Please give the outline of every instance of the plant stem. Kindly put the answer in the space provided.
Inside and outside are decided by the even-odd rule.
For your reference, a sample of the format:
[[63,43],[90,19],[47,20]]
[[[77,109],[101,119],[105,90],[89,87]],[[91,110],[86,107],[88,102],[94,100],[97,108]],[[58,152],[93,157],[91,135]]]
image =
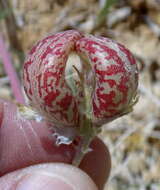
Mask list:
[[74,158],[72,164],[76,166],[79,166],[86,153],[90,152],[88,151],[93,151],[90,148],[90,146],[91,142],[94,138],[100,131],[100,129],[95,126],[94,125],[91,120],[92,119],[89,119],[85,114],[81,119],[82,123],[79,129],[77,130],[79,130],[78,135],[79,133],[81,137],[81,141],[80,145],[79,145]]
[[12,90],[13,94],[14,94],[15,98],[19,103],[23,103],[24,104],[25,102],[23,94],[22,94],[20,82],[17,75],[15,70],[12,64],[10,55],[7,49],[1,34],[0,35],[0,54],[6,73],[8,76],[9,77]]
[[20,42],[19,41],[17,34],[17,26],[15,17],[13,11],[12,7],[9,0],[0,0],[0,5],[1,9],[6,11],[8,13],[6,14],[4,19],[5,19],[6,28],[8,36],[10,43],[11,48],[14,50],[17,55],[19,59],[20,63],[24,61],[24,56],[22,47]]

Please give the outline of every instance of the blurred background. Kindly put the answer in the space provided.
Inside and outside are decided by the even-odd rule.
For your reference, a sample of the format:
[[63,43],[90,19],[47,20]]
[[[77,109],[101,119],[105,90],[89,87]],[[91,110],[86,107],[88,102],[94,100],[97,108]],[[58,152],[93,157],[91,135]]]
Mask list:
[[104,126],[100,136],[109,148],[112,158],[112,170],[110,178],[104,190],[160,190],[160,0],[44,0],[0,0],[0,98],[4,98],[10,100],[15,101],[15,95],[19,89],[16,85],[18,82],[16,75],[21,79],[21,72],[24,59],[26,53],[33,45],[36,41],[49,34],[70,29],[77,29],[85,33],[90,33],[96,35],[100,35],[114,39],[123,44],[131,50],[137,60],[140,73],[139,80],[139,100],[132,113]]

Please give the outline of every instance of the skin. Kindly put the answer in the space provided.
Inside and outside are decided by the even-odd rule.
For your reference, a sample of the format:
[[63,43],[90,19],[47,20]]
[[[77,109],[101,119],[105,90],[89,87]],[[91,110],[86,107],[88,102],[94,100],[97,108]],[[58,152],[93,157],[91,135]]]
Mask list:
[[[48,128],[46,123],[37,123],[34,121],[23,119],[19,116],[17,116],[17,108],[15,104],[0,99],[0,166],[0,176],[1,174],[0,183],[0,189],[13,190],[17,188],[17,184],[21,183],[21,181],[26,181],[23,179],[29,178],[31,182],[38,180],[33,173],[37,171],[41,171],[38,173],[43,173],[43,169],[47,173],[53,174],[57,172],[55,168],[60,168],[58,172],[64,171],[68,174],[66,178],[69,176],[68,180],[75,181],[77,178],[77,184],[79,183],[82,190],[86,185],[90,189],[97,189],[102,190],[105,183],[109,175],[111,166],[111,161],[108,149],[100,139],[95,138],[91,144],[92,151],[87,154],[83,160],[80,165],[80,169],[70,165],[75,153],[74,147],[72,144],[71,146],[61,145],[58,148],[54,143],[55,139],[53,137],[51,132]],[[48,183],[46,184],[51,184],[55,187],[62,183],[55,182],[55,179],[50,179],[42,174],[44,180],[39,180]],[[21,175],[20,182],[14,179]],[[62,174],[57,174],[58,176],[62,176]],[[64,187],[63,190],[68,189]],[[62,162],[67,164],[61,164]],[[85,185],[82,188],[81,185]],[[38,182],[37,184],[42,185]]]

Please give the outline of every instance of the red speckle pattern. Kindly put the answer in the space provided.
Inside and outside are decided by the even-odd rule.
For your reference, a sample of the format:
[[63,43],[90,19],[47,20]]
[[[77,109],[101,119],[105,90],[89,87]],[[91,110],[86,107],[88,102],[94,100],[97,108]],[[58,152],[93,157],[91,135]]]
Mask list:
[[92,98],[92,105],[93,103],[92,110],[93,114],[94,122],[101,124],[105,123],[114,119],[120,115],[125,111],[136,91],[138,83],[138,77],[137,79],[138,73],[137,66],[135,60],[133,56],[128,49],[127,49],[122,45],[110,39],[101,37],[96,37],[89,35],[90,36],[85,36],[76,42],[77,52],[80,54],[87,56],[92,66],[92,70],[96,79],[96,86],[93,91]]
[[65,126],[74,126],[78,123],[80,114],[79,111],[79,106],[80,102],[79,99],[83,98],[82,92],[80,90],[77,94],[82,97],[75,97],[72,92],[65,79],[65,72],[66,64],[69,54],[74,51],[78,55],[87,57],[88,61],[91,65],[92,72],[95,79],[95,84],[92,93],[92,108],[93,122],[101,124],[105,123],[119,116],[123,112],[124,112],[136,91],[138,83],[138,75],[137,66],[134,58],[130,51],[120,44],[110,39],[102,37],[95,37],[91,35],[84,35],[77,31],[73,30],[70,30],[49,36],[43,39],[36,44],[29,53],[24,63],[23,76],[24,88],[31,103],[43,116],[57,124]]

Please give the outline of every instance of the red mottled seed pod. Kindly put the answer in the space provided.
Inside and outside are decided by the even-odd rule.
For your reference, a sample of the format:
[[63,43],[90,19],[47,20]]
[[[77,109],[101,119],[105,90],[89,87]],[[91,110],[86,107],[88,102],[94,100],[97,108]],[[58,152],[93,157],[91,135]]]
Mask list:
[[[25,91],[33,107],[49,120],[59,125],[68,126],[76,126],[83,111],[80,107],[84,100],[84,96],[82,88],[78,85],[81,81],[75,78],[76,90],[76,95],[73,93],[72,86],[68,84],[66,77],[66,64],[69,64],[70,56],[73,52],[78,56],[83,69],[82,70],[76,69],[80,72],[85,75],[83,82],[89,86],[90,92],[90,102],[92,121],[97,124],[103,124],[116,118],[128,111],[132,104],[132,99],[135,97],[138,83],[138,74],[136,62],[130,51],[120,44],[110,39],[102,37],[95,37],[91,35],[86,35],[74,30],[68,30],[70,31],[61,32],[47,37],[38,42],[30,51],[24,63],[23,75],[23,79]],[[78,62],[75,58],[74,66],[78,68]],[[85,65],[91,65],[88,67]]]

